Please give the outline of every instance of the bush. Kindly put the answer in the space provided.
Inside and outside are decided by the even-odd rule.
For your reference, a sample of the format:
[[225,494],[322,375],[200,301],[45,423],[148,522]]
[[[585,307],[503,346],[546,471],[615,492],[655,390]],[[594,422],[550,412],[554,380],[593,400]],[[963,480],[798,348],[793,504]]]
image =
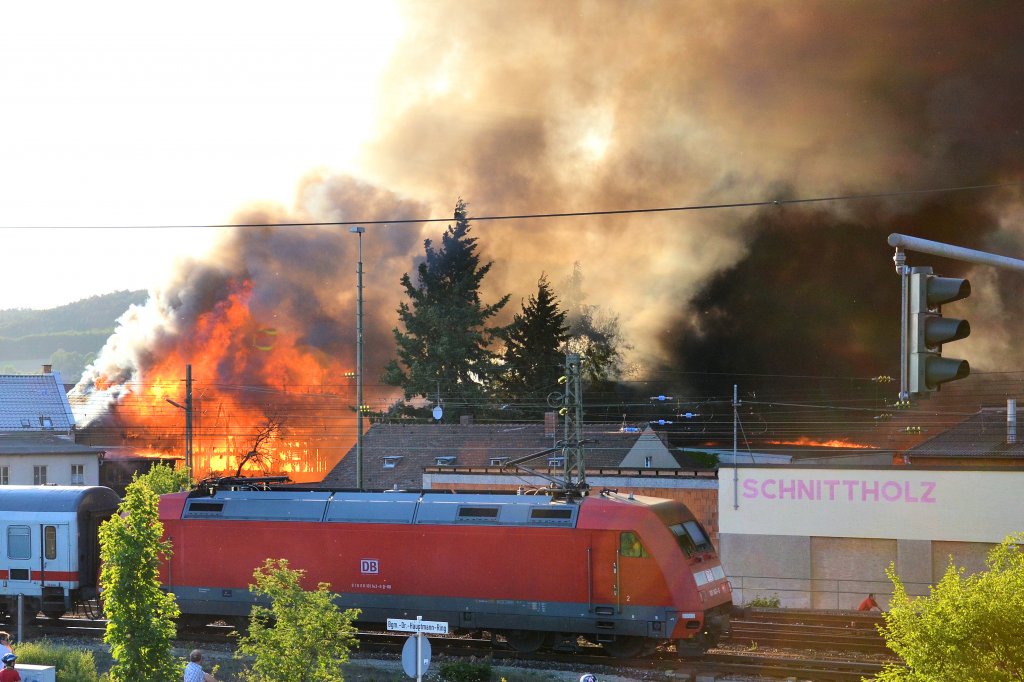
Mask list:
[[94,655],[92,651],[59,645],[44,639],[30,642],[20,643],[17,647],[18,664],[26,664],[56,666],[56,682],[97,682],[99,678]]
[[746,605],[750,607],[767,608],[780,608],[781,602],[779,596],[776,594],[770,597],[766,596],[761,596],[754,598]]
[[488,662],[476,663],[460,661],[441,663],[438,673],[440,678],[443,682],[487,682],[491,676],[491,666]]

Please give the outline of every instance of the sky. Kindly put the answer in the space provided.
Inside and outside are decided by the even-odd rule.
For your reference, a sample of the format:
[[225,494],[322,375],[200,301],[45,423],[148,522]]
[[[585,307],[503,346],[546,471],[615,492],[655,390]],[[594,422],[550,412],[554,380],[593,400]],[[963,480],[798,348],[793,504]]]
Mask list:
[[[0,142],[0,239],[5,262],[0,272],[0,308],[45,308],[116,290],[150,288],[169,276],[176,258],[203,253],[217,237],[215,231],[198,229],[111,229],[143,225],[210,225],[230,222],[237,209],[253,203],[292,205],[301,177],[312,172],[354,171],[357,150],[374,125],[377,79],[403,29],[397,7],[392,2],[183,2],[156,4],[102,0],[98,2],[13,3],[0,8],[0,123],[5,131]],[[60,226],[110,226],[96,229],[51,229]]]
[[[428,238],[437,244],[443,223],[395,223],[396,218],[448,218],[459,198],[467,201],[482,259],[494,263],[481,288],[487,302],[510,294],[503,324],[547,277],[557,293],[579,263],[588,304],[618,322],[631,359],[643,373],[862,376],[891,375],[897,362],[899,282],[885,237],[895,231],[1009,256],[1024,256],[1024,6],[1017,2],[928,1],[732,0],[687,3],[670,0],[409,0],[395,3],[177,3],[164,9],[133,3],[27,5],[0,9],[0,121],[9,133],[0,140],[0,233],[6,258],[0,273],[0,307],[45,307],[116,289],[160,289],[158,307],[171,327],[185,293],[197,321],[236,280],[252,284],[254,315],[285,316],[308,337],[351,342],[323,330],[351,328],[356,247],[347,230],[56,229],[52,226],[135,226],[381,220],[364,234],[368,333],[383,362],[388,357],[404,273],[414,272]],[[976,369],[1017,369],[1024,361],[1018,280],[1006,273],[913,256],[908,264],[973,278],[971,337],[958,344]],[[760,206],[486,222],[485,216],[738,204],[768,201]],[[141,326],[135,335],[144,345],[154,334]],[[199,266],[180,265],[182,255],[203,259]],[[810,198],[873,197],[800,203]]]

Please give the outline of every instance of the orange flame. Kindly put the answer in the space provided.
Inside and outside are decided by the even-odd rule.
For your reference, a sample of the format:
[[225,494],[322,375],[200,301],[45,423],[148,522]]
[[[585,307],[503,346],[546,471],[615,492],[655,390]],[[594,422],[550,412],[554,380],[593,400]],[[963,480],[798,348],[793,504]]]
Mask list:
[[850,448],[851,449],[869,449],[873,446],[855,443],[845,440],[835,439],[820,441],[812,439],[808,437],[801,437],[794,440],[782,440],[768,441],[773,445],[786,445],[808,447]]
[[[273,326],[254,318],[249,305],[252,289],[248,282],[236,282],[231,294],[196,319],[191,329],[181,331],[168,347],[153,351],[126,389],[126,394],[111,410],[119,427],[87,428],[89,441],[116,439],[150,456],[171,455],[184,458],[185,448],[184,382],[185,365],[192,365],[193,387],[193,475],[198,479],[212,473],[234,474],[242,458],[256,447],[260,456],[247,463],[242,475],[287,474],[294,481],[320,481],[355,441],[353,382],[337,359],[301,342],[301,335],[275,319]],[[97,390],[111,385],[114,380],[101,376],[93,382]]]

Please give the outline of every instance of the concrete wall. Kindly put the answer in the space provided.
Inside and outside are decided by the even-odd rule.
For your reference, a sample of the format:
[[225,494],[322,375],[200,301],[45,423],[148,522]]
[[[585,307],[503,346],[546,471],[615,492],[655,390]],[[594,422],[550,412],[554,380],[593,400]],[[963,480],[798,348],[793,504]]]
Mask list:
[[[984,570],[988,551],[1009,533],[1024,529],[1020,490],[1024,482],[1024,471],[984,471],[910,470],[904,467],[875,467],[852,469],[745,467],[720,471],[721,560],[734,588],[734,602],[744,605],[759,597],[778,597],[784,608],[853,609],[870,592],[885,609],[893,587],[885,572],[891,564],[910,595],[924,595],[944,574],[951,559],[968,573]],[[824,487],[810,483],[828,481]]]

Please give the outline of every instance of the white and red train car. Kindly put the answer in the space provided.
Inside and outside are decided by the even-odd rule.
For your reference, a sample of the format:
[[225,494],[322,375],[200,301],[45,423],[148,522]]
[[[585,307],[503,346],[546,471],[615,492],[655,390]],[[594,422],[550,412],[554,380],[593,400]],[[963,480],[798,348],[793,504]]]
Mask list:
[[120,498],[112,489],[102,487],[62,486],[0,486],[0,616],[15,613],[18,597],[22,596],[25,612],[32,615],[40,611],[51,617],[61,617],[76,601],[96,597],[99,562],[98,526],[117,511]]
[[660,642],[675,641],[689,652],[709,647],[727,627],[732,593],[709,537],[687,508],[679,502],[607,491],[582,497],[488,493],[366,492],[287,487],[262,489],[239,486],[205,486],[191,492],[163,495],[159,514],[174,551],[161,576],[187,618],[243,618],[255,600],[249,589],[255,569],[267,559],[286,558],[292,568],[305,570],[309,586],[327,582],[343,607],[361,609],[360,623],[384,623],[389,617],[446,621],[451,629],[489,631],[503,635],[513,647],[529,652],[557,638],[582,636],[602,644],[612,655],[633,656]]

